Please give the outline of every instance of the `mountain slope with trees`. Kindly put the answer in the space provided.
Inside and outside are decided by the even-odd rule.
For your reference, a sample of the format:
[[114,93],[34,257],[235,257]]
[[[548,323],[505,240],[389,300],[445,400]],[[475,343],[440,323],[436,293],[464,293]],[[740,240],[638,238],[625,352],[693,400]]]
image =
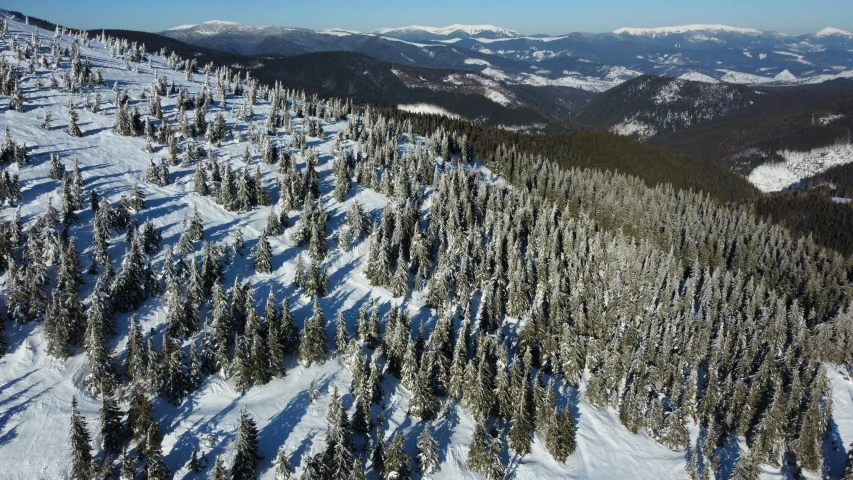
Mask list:
[[478,157],[475,140],[438,118],[402,119],[341,99],[324,99],[220,65],[198,70],[176,54],[155,55],[126,40],[61,31],[55,34],[7,20],[0,27],[4,137],[0,250],[4,299],[0,463],[20,476],[162,478],[202,475],[223,478],[408,478],[437,469],[436,477],[680,478],[685,475],[754,478],[759,470],[840,476],[845,469],[844,446],[853,439],[853,421],[832,408],[833,394],[853,391],[839,373],[853,357],[852,260],[707,195],[600,169],[570,168],[495,139],[490,157]]

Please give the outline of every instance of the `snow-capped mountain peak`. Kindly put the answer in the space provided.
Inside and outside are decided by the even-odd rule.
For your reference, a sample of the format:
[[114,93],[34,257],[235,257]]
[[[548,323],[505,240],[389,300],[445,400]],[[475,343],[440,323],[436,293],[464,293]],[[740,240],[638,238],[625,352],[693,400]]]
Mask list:
[[188,24],[184,25],[181,25],[177,26],[167,29],[167,31],[172,31],[187,30],[195,27],[199,25],[197,24]]
[[831,27],[827,27],[817,32],[812,36],[816,37],[841,36],[853,38],[853,33],[848,31],[836,28]]
[[371,32],[380,35],[414,33],[421,32],[439,36],[447,36],[457,32],[461,32],[471,36],[476,36],[485,33],[508,37],[521,37],[521,35],[517,32],[492,25],[471,25],[455,24],[445,27],[436,27],[412,25],[412,26],[396,28],[384,28]]
[[722,25],[696,24],[688,25],[651,28],[639,28],[625,27],[617,29],[613,33],[617,35],[624,34],[639,36],[662,36],[672,34],[677,34],[702,31],[721,32],[734,33],[750,35],[757,35],[762,33],[761,29],[745,28]]

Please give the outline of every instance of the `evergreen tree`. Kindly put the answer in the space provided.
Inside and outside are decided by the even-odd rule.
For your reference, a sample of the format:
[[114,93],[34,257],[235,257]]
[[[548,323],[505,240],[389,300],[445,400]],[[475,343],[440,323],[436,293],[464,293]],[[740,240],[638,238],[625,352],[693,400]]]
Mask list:
[[258,448],[258,430],[255,422],[245,410],[241,410],[237,428],[236,455],[231,470],[231,480],[251,480],[255,478],[255,470],[261,457]]
[[131,380],[138,381],[142,380],[147,370],[147,353],[141,331],[138,318],[134,314],[130,321],[130,331],[128,336],[127,347],[128,352],[125,361],[125,373]]
[[291,480],[293,473],[293,469],[289,461],[287,452],[282,447],[278,453],[274,463],[275,473],[275,480]]
[[440,466],[437,449],[438,449],[438,443],[432,435],[429,426],[425,426],[424,430],[418,438],[417,443],[417,455],[420,473],[426,475],[430,475],[440,470]]
[[392,294],[396,297],[406,297],[409,293],[409,274],[403,256],[403,249],[401,248],[397,263],[397,267],[392,279],[391,280],[391,286]]
[[77,123],[79,119],[79,113],[78,115],[76,104],[73,102],[69,102],[69,115],[68,134],[73,137],[82,137],[82,133]]
[[270,290],[270,296],[267,303],[268,307],[265,311],[270,312],[269,306],[272,302],[272,310],[270,315],[265,315],[265,324],[267,328],[266,336],[268,360],[268,375],[271,377],[284,377],[286,373],[284,365],[284,348],[282,344],[282,336],[280,333],[279,315],[274,305],[274,298]]
[[386,452],[382,478],[389,480],[405,480],[410,478],[411,473],[410,460],[408,455],[404,449],[404,445],[405,439],[401,434],[397,433],[394,437]]
[[378,427],[376,430],[376,436],[371,455],[372,462],[374,471],[382,478],[385,466],[385,460],[386,456],[384,436],[383,421],[380,417],[377,421]]
[[112,390],[115,379],[115,368],[112,363],[113,357],[113,352],[106,344],[104,322],[106,315],[102,301],[97,298],[97,290],[93,295],[93,299],[87,313],[87,326],[85,344],[86,353],[89,361],[90,372],[85,381],[89,391],[95,394],[103,394]]
[[409,413],[415,417],[424,420],[429,420],[434,416],[437,409],[437,403],[435,399],[434,393],[430,385],[430,379],[434,366],[433,362],[434,354],[424,354],[420,370],[415,381],[409,406]]
[[734,470],[729,478],[731,480],[758,480],[761,474],[760,463],[752,452],[742,452],[735,465]]
[[191,472],[196,473],[200,472],[202,469],[202,462],[198,458],[198,451],[195,449],[193,449],[190,460],[187,465],[187,466]]
[[194,331],[194,327],[188,324],[187,312],[185,306],[186,301],[182,290],[178,283],[177,278],[168,284],[166,293],[168,334],[177,338],[187,338],[192,331]]
[[335,339],[335,351],[338,356],[344,353],[349,343],[349,333],[347,329],[343,314],[341,311],[336,320]]
[[270,212],[267,218],[267,222],[265,230],[265,234],[273,236],[280,234],[282,230],[281,217],[277,212],[274,205],[270,210]]
[[141,384],[137,383],[131,387],[128,414],[128,426],[134,441],[141,442],[147,434],[149,425],[153,420],[151,417],[152,405],[145,393]]
[[214,468],[211,474],[211,480],[228,480],[228,473],[221,455],[217,455],[214,466]]
[[267,274],[272,272],[271,257],[271,248],[265,234],[260,237],[255,253],[254,264],[255,272],[261,274]]
[[490,462],[489,453],[489,444],[486,431],[485,426],[481,421],[476,423],[466,460],[466,464],[472,471],[480,473],[485,473]]
[[252,335],[252,344],[250,353],[251,359],[252,383],[255,385],[262,385],[268,383],[271,377],[270,370],[270,360],[269,353],[259,331],[255,330]]
[[121,461],[121,480],[127,480],[135,478],[137,474],[137,467],[138,461],[136,457],[128,454],[127,446],[122,450]]
[[72,397],[71,430],[72,466],[71,478],[75,480],[89,480],[92,466],[92,456],[91,437],[85,420],[79,411],[76,396]]
[[502,445],[500,439],[493,439],[489,447],[488,458],[488,463],[486,471],[484,474],[487,480],[504,480],[506,476],[506,470],[502,463],[501,456],[501,451]]
[[325,359],[327,342],[323,312],[319,305],[318,301],[315,297],[312,316],[306,321],[299,347],[300,359],[306,367],[314,363],[324,363]]
[[238,392],[243,396],[250,386],[252,380],[251,359],[248,345],[244,337],[241,336],[236,339],[232,369],[234,375],[235,387]]
[[573,419],[571,413],[568,409],[558,409],[554,408],[552,412],[547,430],[546,446],[550,454],[559,462],[564,463],[568,457],[573,453],[575,446],[575,428]]
[[280,313],[280,330],[282,342],[283,353],[286,355],[296,355],[300,350],[300,335],[299,330],[295,323],[293,315],[291,311],[288,299],[286,297],[282,303],[282,307]]
[[52,127],[53,118],[53,114],[49,111],[47,111],[44,115],[43,120],[40,126],[41,129],[48,131],[50,131]]
[[170,472],[166,466],[162,453],[162,437],[157,423],[153,421],[149,423],[145,447],[145,467],[146,475],[148,480],[164,480],[168,477]]
[[187,382],[184,367],[183,354],[179,344],[168,336],[164,334],[164,346],[162,354],[162,358],[163,362],[161,366],[162,389],[163,395],[170,403],[176,404],[180,404],[183,400],[187,391]]

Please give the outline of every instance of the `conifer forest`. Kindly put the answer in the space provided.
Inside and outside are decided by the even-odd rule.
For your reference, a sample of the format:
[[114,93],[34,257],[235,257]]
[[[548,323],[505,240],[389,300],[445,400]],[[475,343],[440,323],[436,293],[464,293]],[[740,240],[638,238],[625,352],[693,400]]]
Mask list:
[[590,158],[613,151],[657,165],[614,166],[562,159],[559,136],[511,133],[440,115],[404,114],[337,95],[325,95],[254,74],[247,62],[209,62],[106,32],[73,30],[6,15],[0,26],[0,299],[0,478],[145,479],[395,480],[433,478],[853,479],[853,382],[853,260],[840,237],[813,235],[784,219],[799,196],[763,197],[743,180],[715,167],[696,167],[710,178],[688,180],[694,170],[638,143],[606,133],[571,137]]

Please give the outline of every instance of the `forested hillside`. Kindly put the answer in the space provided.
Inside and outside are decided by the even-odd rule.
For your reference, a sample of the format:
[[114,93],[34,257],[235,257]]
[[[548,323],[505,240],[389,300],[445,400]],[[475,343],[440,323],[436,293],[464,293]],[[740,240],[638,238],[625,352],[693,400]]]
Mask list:
[[0,121],[3,126],[0,243],[3,309],[0,325],[0,462],[13,478],[216,478],[393,479],[420,478],[757,478],[768,475],[841,476],[847,469],[845,448],[853,439],[853,386],[846,375],[853,351],[853,261],[736,204],[758,195],[744,180],[715,166],[675,156],[615,135],[583,132],[537,136],[472,126],[467,122],[381,110],[342,98],[322,98],[228,65],[199,64],[166,49],[148,53],[137,43],[101,34],[45,31],[7,18],[0,25]]

